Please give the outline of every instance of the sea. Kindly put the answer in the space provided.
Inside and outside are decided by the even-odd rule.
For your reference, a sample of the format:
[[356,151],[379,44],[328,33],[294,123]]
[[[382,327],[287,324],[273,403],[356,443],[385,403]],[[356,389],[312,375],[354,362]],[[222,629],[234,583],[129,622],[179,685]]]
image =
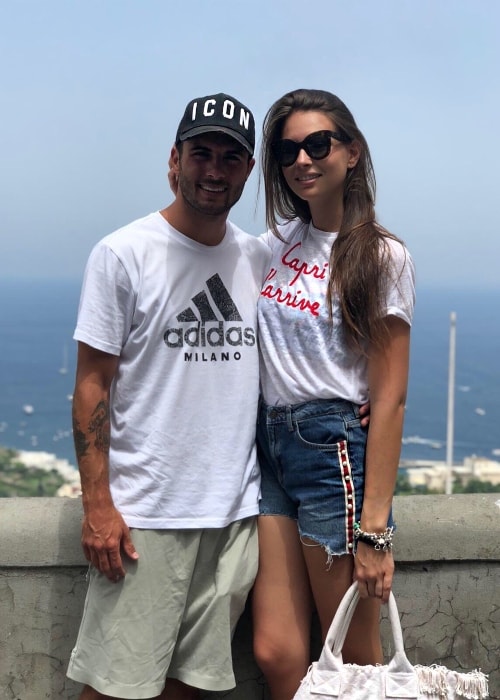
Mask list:
[[[417,304],[412,332],[411,365],[401,460],[428,460],[445,461],[446,455],[449,374],[450,314],[456,313],[456,360],[452,457],[456,464],[473,455],[500,460],[500,291],[469,290],[417,289]],[[46,451],[75,465],[71,426],[71,401],[74,385],[76,358],[76,345],[72,338],[77,313],[80,281],[0,280],[0,445],[21,450]]]

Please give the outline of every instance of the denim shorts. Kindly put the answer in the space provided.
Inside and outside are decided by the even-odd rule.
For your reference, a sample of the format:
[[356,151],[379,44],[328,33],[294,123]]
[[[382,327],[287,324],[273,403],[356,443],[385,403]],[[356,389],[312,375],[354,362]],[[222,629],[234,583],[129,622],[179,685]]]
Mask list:
[[329,559],[335,555],[354,553],[355,547],[353,524],[360,519],[364,488],[364,470],[367,430],[360,425],[359,406],[342,399],[318,400],[289,406],[269,406],[261,401],[257,431],[258,451],[262,477],[260,515],[282,515],[296,520],[301,538],[311,538],[325,549]]

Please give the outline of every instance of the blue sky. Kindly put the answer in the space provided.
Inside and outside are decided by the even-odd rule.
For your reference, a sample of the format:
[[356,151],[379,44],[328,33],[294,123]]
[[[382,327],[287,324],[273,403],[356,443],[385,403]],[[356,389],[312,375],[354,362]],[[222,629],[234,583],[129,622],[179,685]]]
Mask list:
[[[1,225],[0,276],[79,278],[93,243],[117,227],[168,204],[171,198],[166,179],[168,156],[178,122],[190,98],[221,91],[233,94],[254,109],[258,127],[271,102],[296,87],[317,87],[335,92],[349,105],[368,140],[374,160],[378,186],[377,211],[381,222],[406,241],[416,261],[420,286],[489,288],[500,292],[500,242],[498,216],[500,144],[499,135],[500,4],[495,0],[299,0],[192,0],[188,3],[156,0],[6,0],[0,5]],[[262,196],[257,203],[258,176],[255,170],[240,203],[230,217],[248,232],[258,234],[264,227]]]

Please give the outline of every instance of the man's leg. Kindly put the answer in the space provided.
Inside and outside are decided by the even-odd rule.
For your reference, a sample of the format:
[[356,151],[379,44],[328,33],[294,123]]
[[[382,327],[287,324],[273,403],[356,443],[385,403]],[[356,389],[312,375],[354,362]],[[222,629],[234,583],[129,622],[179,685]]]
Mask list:
[[199,700],[200,692],[197,688],[194,688],[174,679],[167,679],[164,689],[158,700]]
[[[186,685],[175,679],[167,679],[164,690],[155,700],[199,700],[200,694],[199,690]],[[80,696],[80,700],[116,700],[113,696],[105,695],[99,693],[90,687],[86,685]]]

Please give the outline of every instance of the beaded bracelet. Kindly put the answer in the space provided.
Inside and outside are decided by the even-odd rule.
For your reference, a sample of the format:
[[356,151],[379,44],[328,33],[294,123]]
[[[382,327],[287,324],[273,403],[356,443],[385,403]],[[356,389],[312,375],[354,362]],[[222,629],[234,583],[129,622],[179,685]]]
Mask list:
[[364,543],[372,547],[376,550],[386,552],[392,550],[393,527],[387,527],[383,533],[369,533],[362,530],[359,522],[354,522],[354,535],[355,539]]

